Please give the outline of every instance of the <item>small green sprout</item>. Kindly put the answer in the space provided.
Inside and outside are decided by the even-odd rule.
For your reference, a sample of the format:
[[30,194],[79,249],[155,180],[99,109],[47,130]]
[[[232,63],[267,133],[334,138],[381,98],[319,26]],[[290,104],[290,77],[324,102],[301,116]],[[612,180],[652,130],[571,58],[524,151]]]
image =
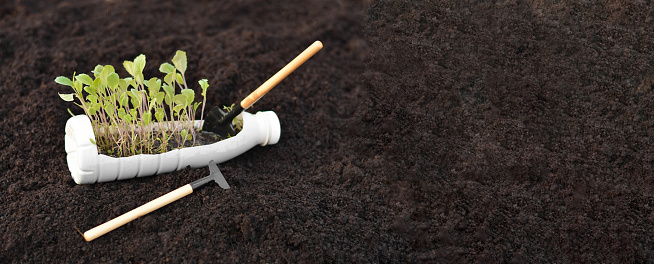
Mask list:
[[[243,129],[243,119],[241,118],[236,118],[233,120],[234,128],[234,129],[237,133]],[[223,106],[223,109],[227,112],[231,112],[235,104],[233,104],[229,106]]]

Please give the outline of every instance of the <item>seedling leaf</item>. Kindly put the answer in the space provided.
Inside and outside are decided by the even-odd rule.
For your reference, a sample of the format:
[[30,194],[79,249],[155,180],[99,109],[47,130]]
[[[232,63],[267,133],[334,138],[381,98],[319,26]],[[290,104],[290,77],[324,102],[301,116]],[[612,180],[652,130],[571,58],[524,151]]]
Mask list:
[[169,73],[164,77],[164,81],[168,86],[172,86],[173,76],[176,73],[172,72],[174,73]]
[[55,81],[56,83],[64,85],[73,87],[74,85],[74,83],[68,78],[64,76],[60,76],[55,79]]
[[80,81],[78,79],[74,78],[73,81],[74,85],[73,86],[74,90],[79,92],[80,91],[81,91],[84,86],[84,84]]
[[155,111],[155,117],[158,122],[163,122],[164,114],[164,109],[162,108],[157,108]]
[[208,86],[209,88],[208,80],[206,79],[202,79],[197,82],[201,85],[202,91],[201,95],[204,97],[206,97],[206,93]]
[[151,113],[143,113],[142,118],[143,121],[146,126],[149,125],[152,121],[152,117]]
[[174,64],[176,69],[178,70],[183,74],[185,73],[187,66],[187,61],[186,52],[178,50],[172,60],[173,64]]
[[70,93],[72,94],[64,94],[58,93],[62,100],[63,99],[64,101],[71,102],[74,100],[74,94]]
[[112,104],[105,104],[104,107],[105,112],[109,114],[109,115],[113,115],[115,110],[115,106]]
[[172,105],[172,96],[167,94],[166,96],[165,94],[164,100],[165,104],[166,104],[170,106]]
[[[144,77],[142,73],[136,73],[136,75],[134,76],[136,83],[142,84],[144,81]],[[136,87],[136,85],[133,86]]]
[[146,59],[145,55],[141,54],[135,58],[134,61],[134,69],[135,73],[142,73],[146,64]]
[[138,87],[134,79],[132,78],[125,78],[125,79],[128,84],[128,85],[125,90],[126,91],[129,86],[133,86],[131,87],[136,88]]
[[175,71],[175,67],[169,63],[166,62],[166,63],[161,64],[159,68],[159,71],[163,73],[167,74],[171,73]]
[[105,67],[104,65],[103,72],[106,71],[108,75],[109,74],[115,72],[115,68],[111,65],[106,65]]
[[99,78],[98,77],[103,70],[104,66],[100,65],[97,65],[92,72],[93,73],[95,78]]
[[93,94],[89,94],[86,98],[90,103],[96,103],[98,102],[98,98],[97,96]]
[[89,75],[85,74],[80,74],[78,75],[77,75],[76,79],[80,80],[83,84],[90,85],[92,85],[93,81],[93,80]]
[[126,70],[130,75],[134,76],[134,63],[130,61],[124,61],[123,65]]
[[92,86],[88,86],[84,87],[84,90],[90,95],[96,95],[97,93],[94,87]]
[[92,86],[94,91],[97,91],[98,89],[98,87],[102,86],[102,82],[100,78],[97,78],[93,81]]
[[107,82],[108,77],[110,74],[115,72],[115,71],[114,67],[110,65],[105,65],[99,77],[101,81],[102,87],[98,87],[98,91],[101,92],[105,91],[102,89],[108,85],[108,80]]
[[130,114],[124,113],[126,114],[122,115],[121,119],[125,120],[126,122],[131,123],[132,121],[132,116]]
[[119,103],[122,107],[124,107],[128,105],[129,100],[128,93],[126,92],[124,92],[120,94]]
[[91,105],[88,110],[89,114],[91,115],[95,115],[96,111],[97,113],[96,105],[98,104],[91,104]]
[[111,87],[112,91],[114,89],[118,86],[120,77],[114,72],[112,73],[110,73],[107,77],[107,83],[110,89]]
[[154,98],[154,101],[156,101],[156,103],[163,103],[164,98],[165,94],[165,93],[160,91],[160,92],[157,93]]
[[176,104],[184,106],[186,106],[186,96],[182,94],[178,94],[174,96],[173,100]]
[[118,111],[118,117],[122,119],[123,119],[126,114],[126,112],[124,108],[119,108]]
[[176,105],[173,109],[174,112],[178,114],[180,113],[178,112],[186,106],[179,104],[181,105]]
[[[141,105],[141,99],[142,99],[140,94],[136,89],[132,89],[129,94],[131,98],[131,102],[132,104],[135,108],[139,108]],[[130,109],[133,110],[135,109]]]
[[176,75],[176,79],[179,84],[184,84],[184,80],[182,75],[178,73]]
[[155,77],[153,78],[151,78],[146,84],[149,89],[149,93],[150,97],[152,97],[157,93],[160,91],[161,85],[161,81]]
[[126,91],[127,89],[128,83],[126,79],[128,78],[125,79],[120,79],[119,82],[119,88],[121,92]]
[[167,95],[172,96],[174,93],[174,88],[170,86],[167,84],[163,84],[163,88]]
[[191,105],[193,103],[195,96],[194,90],[190,89],[184,89],[180,92],[186,97],[186,100],[184,104],[187,106]]

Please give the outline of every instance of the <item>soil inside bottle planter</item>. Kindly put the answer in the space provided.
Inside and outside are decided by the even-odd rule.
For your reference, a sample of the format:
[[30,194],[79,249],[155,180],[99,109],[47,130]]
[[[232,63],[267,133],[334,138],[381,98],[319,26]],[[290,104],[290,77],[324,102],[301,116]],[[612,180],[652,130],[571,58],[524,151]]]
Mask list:
[[[168,142],[166,151],[165,152],[180,148],[185,148],[212,144],[218,142],[222,140],[218,135],[212,132],[201,130],[196,132],[195,140],[191,139],[185,141],[183,146],[179,146],[179,139],[175,137],[171,138]],[[98,152],[101,154],[113,157],[122,157],[109,152],[106,148],[98,147]],[[161,140],[155,140],[152,149],[156,150],[160,148],[161,144]],[[237,133],[235,136],[243,129],[235,125],[235,129]],[[161,154],[156,152],[154,153],[144,153],[147,154]],[[242,119],[239,121],[242,122]]]
[[[221,141],[220,137],[214,133],[205,131],[197,131],[195,142],[192,140],[186,140],[181,148],[184,148],[212,144]],[[173,137],[168,143],[167,150],[165,151],[170,151],[178,148],[179,141]],[[98,147],[99,153],[105,155],[113,157],[120,157],[111,153],[106,149]],[[157,140],[153,145],[153,149],[157,149],[161,146],[161,141]],[[154,154],[160,154],[158,153],[151,153]]]

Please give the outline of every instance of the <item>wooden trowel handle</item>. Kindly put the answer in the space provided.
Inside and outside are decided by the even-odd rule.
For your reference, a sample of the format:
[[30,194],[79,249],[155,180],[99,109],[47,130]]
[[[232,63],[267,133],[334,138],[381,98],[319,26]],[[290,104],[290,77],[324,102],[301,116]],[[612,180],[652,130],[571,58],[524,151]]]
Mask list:
[[189,194],[193,192],[193,188],[189,183],[167,194],[149,202],[122,215],[92,229],[85,232],[83,235],[86,241],[91,241],[135,219],[158,209]]
[[248,108],[273,88],[280,82],[296,69],[320,50],[323,46],[320,41],[316,41],[304,51],[300,54],[287,65],[259,87],[247,97],[241,101],[240,105],[244,109]]

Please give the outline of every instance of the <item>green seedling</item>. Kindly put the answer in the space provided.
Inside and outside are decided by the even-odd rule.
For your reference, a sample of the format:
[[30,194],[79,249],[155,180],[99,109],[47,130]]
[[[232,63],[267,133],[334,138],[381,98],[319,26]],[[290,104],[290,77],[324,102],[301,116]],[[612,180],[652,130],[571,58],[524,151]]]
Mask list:
[[[242,130],[243,126],[243,120],[240,118],[235,118],[233,121],[234,128],[237,132]],[[233,104],[229,106],[223,106],[223,109],[227,112],[231,112],[235,106],[235,104]]]
[[72,102],[82,108],[91,121],[97,138],[90,140],[100,149],[119,157],[140,154],[154,154],[166,152],[171,146],[181,148],[190,140],[195,146],[198,129],[194,128],[195,114],[200,105],[202,105],[201,119],[204,114],[204,106],[206,102],[206,91],[209,86],[207,79],[200,80],[199,84],[202,89],[203,102],[194,102],[196,91],[189,89],[184,75],[187,68],[186,53],[178,50],[172,60],[173,64],[167,63],[160,64],[159,71],[165,74],[164,79],[153,78],[145,79],[143,73],[146,63],[146,57],[141,54],[132,61],[126,61],[122,64],[131,77],[120,78],[112,65],[97,65],[92,72],[93,77],[86,74],[73,74],[72,79],[62,76],[56,77],[55,82],[73,88],[73,93],[58,95],[65,101]]

